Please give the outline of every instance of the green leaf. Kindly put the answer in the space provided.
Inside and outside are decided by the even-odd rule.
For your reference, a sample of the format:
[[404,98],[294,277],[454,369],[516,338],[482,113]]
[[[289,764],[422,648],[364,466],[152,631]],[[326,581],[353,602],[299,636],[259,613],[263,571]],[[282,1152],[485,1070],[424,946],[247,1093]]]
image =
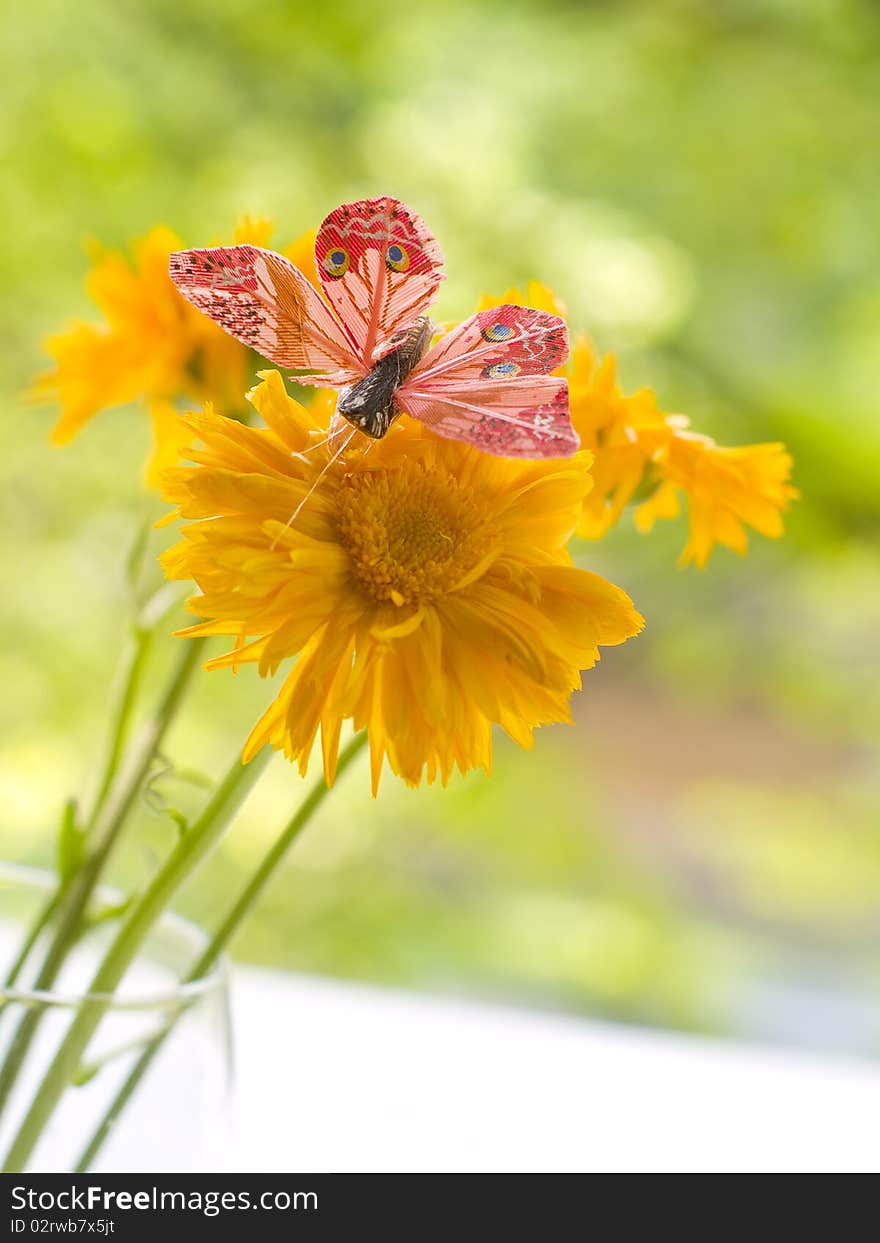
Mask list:
[[84,931],[88,931],[102,924],[124,916],[132,906],[134,896],[132,895],[117,903],[108,904],[96,910],[90,911],[84,921]]
[[216,784],[215,779],[196,769],[174,767],[162,776],[205,790],[213,790]]
[[183,837],[188,831],[190,826],[188,820],[184,814],[177,809],[170,806],[167,806],[162,809],[165,815],[169,817],[174,822],[178,829],[179,837]]
[[144,803],[153,814],[167,816],[176,824],[180,837],[184,836],[190,827],[188,818],[182,811],[170,804],[157,784],[165,780],[176,781],[202,789],[211,790],[216,786],[214,780],[198,770],[189,768],[181,769],[175,767],[173,763],[159,752],[157,758],[159,765],[144,787],[143,796]]
[[77,807],[75,799],[71,798],[64,803],[58,838],[58,871],[63,882],[80,869],[85,855],[85,833],[76,820]]
[[89,1062],[80,1063],[71,1078],[71,1084],[76,1087],[83,1086],[88,1083],[107,1065],[130,1053],[139,1052],[164,1034],[164,1027],[159,1027],[154,1030],[147,1032],[140,1036],[127,1041],[109,1049],[100,1056]]

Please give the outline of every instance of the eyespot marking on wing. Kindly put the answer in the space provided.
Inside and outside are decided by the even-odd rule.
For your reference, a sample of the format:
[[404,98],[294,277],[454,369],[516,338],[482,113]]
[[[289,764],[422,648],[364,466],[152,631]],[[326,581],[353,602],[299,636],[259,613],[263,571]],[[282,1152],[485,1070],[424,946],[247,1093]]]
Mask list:
[[[328,215],[319,229],[315,244],[316,261],[326,297],[343,324],[366,367],[380,353],[394,332],[407,329],[426,312],[443,277],[440,247],[420,217],[397,199],[386,196],[341,205]],[[348,257],[344,266],[336,261],[343,252]]]
[[337,280],[344,276],[348,270],[350,263],[350,256],[348,251],[340,246],[329,249],[322,262],[322,267],[325,274],[332,280]]
[[482,377],[489,379],[509,379],[519,374],[522,369],[520,365],[516,362],[510,360],[488,365],[482,371]]
[[390,269],[397,272],[404,272],[410,267],[410,259],[408,249],[399,243],[395,242],[386,247],[385,258],[386,266]]
[[509,341],[516,335],[516,330],[512,325],[501,322],[494,322],[482,327],[481,334],[484,340],[495,343],[501,343]]

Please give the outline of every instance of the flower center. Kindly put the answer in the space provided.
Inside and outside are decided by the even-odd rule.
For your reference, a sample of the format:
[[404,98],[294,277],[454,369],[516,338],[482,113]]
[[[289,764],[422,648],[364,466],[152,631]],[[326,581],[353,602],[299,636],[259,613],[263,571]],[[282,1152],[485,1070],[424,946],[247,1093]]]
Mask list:
[[353,576],[362,588],[377,601],[399,604],[432,600],[452,590],[488,553],[493,538],[471,490],[444,470],[418,462],[406,462],[388,470],[351,473],[342,482],[339,493],[339,539],[350,555]]

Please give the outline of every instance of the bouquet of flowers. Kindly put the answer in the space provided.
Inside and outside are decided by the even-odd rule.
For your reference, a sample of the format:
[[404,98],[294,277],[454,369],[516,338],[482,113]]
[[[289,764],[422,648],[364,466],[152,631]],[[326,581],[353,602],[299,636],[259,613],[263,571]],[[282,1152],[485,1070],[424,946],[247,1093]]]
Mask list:
[[[156,227],[131,254],[96,253],[88,290],[105,317],[100,324],[77,323],[47,341],[55,366],[35,388],[62,407],[53,440],[66,444],[102,409],[139,404],[150,414],[155,442],[145,479],[173,507],[162,523],[179,523],[179,537],[160,556],[166,579],[196,584],[186,606],[196,620],[167,639],[179,653],[156,703],[144,710],[143,657],[152,638],[166,635],[176,590],[167,584],[143,603],[122,661],[91,805],[70,800],[61,821],[58,880],[10,966],[0,998],[23,985],[47,993],[94,916],[95,897],[199,670],[289,670],[279,690],[203,803],[142,886],[106,916],[114,926],[87,993],[37,1082],[3,1162],[8,1171],[24,1168],[63,1097],[76,1084],[115,991],[177,893],[216,846],[275,750],[283,753],[303,775],[319,739],[324,775],[295,804],[259,866],[228,899],[186,979],[197,980],[213,967],[315,810],[363,749],[369,751],[369,795],[377,797],[384,768],[413,787],[491,766],[494,726],[528,749],[537,726],[570,721],[570,700],[603,648],[634,638],[645,623],[625,591],[588,569],[589,547],[630,511],[640,532],[686,508],[689,532],[681,563],[704,566],[717,543],[743,554],[749,529],[777,538],[789,499],[791,460],[780,443],[727,448],[692,430],[687,417],[662,411],[652,390],[622,391],[612,355],[600,359],[585,336],[570,342],[564,305],[538,283],[482,300],[469,318],[437,328],[427,316],[443,274],[440,247],[422,220],[397,199],[382,197],[343,205],[282,253],[271,251],[269,223],[244,219],[230,245],[188,251],[170,230]],[[142,1046],[107,1112],[82,1133],[80,1168],[88,1168],[134,1092],[178,1019],[174,1014]],[[42,1019],[36,1009],[16,1016],[0,1071],[0,1112],[25,1071]]]

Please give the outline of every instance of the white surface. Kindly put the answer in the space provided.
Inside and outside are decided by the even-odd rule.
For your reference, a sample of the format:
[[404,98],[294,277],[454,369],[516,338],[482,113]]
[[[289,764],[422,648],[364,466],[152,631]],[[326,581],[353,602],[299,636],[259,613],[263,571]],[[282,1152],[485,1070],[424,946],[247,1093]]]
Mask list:
[[237,1136],[227,1168],[245,1171],[364,1171],[875,1172],[880,1164],[880,1068],[799,1053],[640,1030],[579,1019],[401,993],[253,969],[239,969],[233,979],[237,1037]]

